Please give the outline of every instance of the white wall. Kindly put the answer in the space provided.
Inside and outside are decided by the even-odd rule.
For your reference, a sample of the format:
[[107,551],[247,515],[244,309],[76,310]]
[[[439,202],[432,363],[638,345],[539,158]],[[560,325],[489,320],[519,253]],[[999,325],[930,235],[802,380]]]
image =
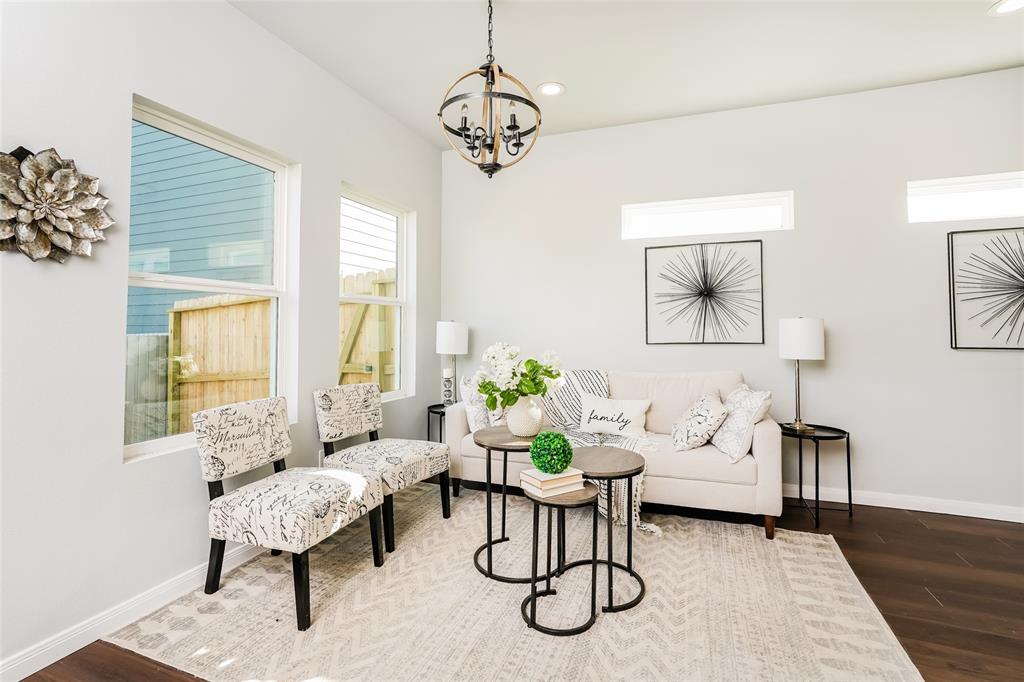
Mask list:
[[[527,353],[556,348],[569,366],[671,371],[736,368],[755,386],[775,392],[774,417],[790,421],[793,413],[792,366],[777,356],[777,319],[799,315],[824,317],[827,325],[827,361],[804,364],[803,413],[808,420],[845,427],[852,432],[855,485],[860,501],[1024,519],[1024,352],[953,351],[949,346],[946,232],[966,225],[906,223],[905,181],[1024,169],[1024,68],[938,82],[540,138],[529,158],[490,179],[449,151],[443,155],[443,315],[471,325],[473,358],[464,362],[463,373],[474,370],[481,350],[497,339],[521,345]],[[797,230],[752,236],[763,239],[766,344],[747,346],[646,346],[644,332],[644,246],[696,242],[702,239],[620,241],[621,204],[794,189]],[[841,446],[824,447],[823,485],[846,490]],[[795,455],[786,461],[785,481],[796,482]],[[1023,225],[1023,219],[985,221],[985,227]]]
[[85,172],[98,176],[117,223],[89,259],[33,263],[19,254],[0,254],[2,410],[2,650],[3,659],[204,562],[208,551],[205,512],[208,498],[193,450],[126,464],[121,460],[128,242],[130,135],[133,92],[278,153],[301,166],[301,218],[297,277],[302,300],[298,312],[298,423],[291,428],[296,447],[290,465],[315,464],[317,448],[310,391],[336,380],[338,341],[338,198],[342,182],[417,212],[418,306],[417,397],[386,406],[387,433],[424,436],[425,404],[436,402],[439,367],[433,346],[433,325],[439,314],[440,169],[439,152],[228,5],[221,3],[87,3],[2,3],[2,149],[55,147]]

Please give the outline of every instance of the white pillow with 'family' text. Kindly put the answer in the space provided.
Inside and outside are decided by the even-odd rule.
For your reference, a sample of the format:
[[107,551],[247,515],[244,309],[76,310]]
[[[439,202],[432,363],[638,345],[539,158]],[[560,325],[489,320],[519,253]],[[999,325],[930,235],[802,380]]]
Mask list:
[[651,404],[651,400],[620,400],[601,398],[588,394],[581,394],[582,406],[580,428],[583,432],[642,437],[646,435],[645,427],[646,413]]

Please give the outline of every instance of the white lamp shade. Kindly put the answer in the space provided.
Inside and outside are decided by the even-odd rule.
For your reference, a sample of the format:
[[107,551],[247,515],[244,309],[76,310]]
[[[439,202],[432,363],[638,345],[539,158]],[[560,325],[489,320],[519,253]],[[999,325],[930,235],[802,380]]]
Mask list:
[[801,318],[785,318],[779,320],[779,357],[783,359],[802,360],[824,360],[824,321],[820,318]]
[[468,326],[464,323],[449,321],[437,321],[436,326],[436,353],[446,355],[464,355],[468,353]]

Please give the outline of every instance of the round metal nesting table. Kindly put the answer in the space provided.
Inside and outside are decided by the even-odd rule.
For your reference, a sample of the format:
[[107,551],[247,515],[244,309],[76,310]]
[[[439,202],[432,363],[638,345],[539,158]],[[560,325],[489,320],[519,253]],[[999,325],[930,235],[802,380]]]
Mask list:
[[[521,437],[513,435],[505,425],[477,430],[474,434],[474,442],[486,451],[486,474],[485,478],[487,539],[474,553],[474,564],[479,571],[488,578],[505,583],[531,583],[531,576],[515,577],[500,575],[493,570],[493,546],[510,540],[506,533],[507,487],[508,452],[528,452],[535,437]],[[492,451],[499,451],[503,453],[501,496],[501,534],[496,540],[493,536],[492,486]],[[480,564],[480,555],[486,550],[486,567]],[[564,531],[560,529],[559,539],[564,538]],[[560,554],[564,555],[564,548]],[[546,574],[542,578],[550,577]]]
[[[646,589],[643,579],[633,568],[632,553],[632,527],[633,477],[643,472],[646,462],[642,456],[632,451],[616,447],[596,446],[575,449],[571,466],[582,470],[585,479],[606,482],[607,522],[607,559],[597,559],[597,563],[608,565],[608,604],[602,607],[603,612],[617,612],[632,608],[641,602],[645,595]],[[625,565],[614,560],[612,511],[614,499],[612,481],[626,479],[627,506],[630,516],[627,522],[627,548]],[[614,569],[625,571],[637,581],[639,588],[637,596],[627,602],[620,604],[614,604],[613,583]],[[579,560],[563,565],[564,559],[564,511],[559,509],[559,549],[558,574],[563,571],[590,562]]]
[[[596,606],[598,505],[599,489],[594,483],[585,482],[583,489],[551,497],[542,498],[525,491],[525,496],[533,502],[533,524],[531,550],[531,591],[521,604],[522,617],[529,627],[549,635],[568,636],[579,634],[587,630],[596,622],[597,614]],[[577,508],[592,506],[592,543],[590,560],[573,561],[574,566],[591,565],[590,616],[584,623],[570,628],[555,628],[537,624],[536,614],[538,598],[558,593],[551,585],[552,575],[560,575],[571,566],[565,566],[556,572],[552,570],[552,509],[556,509],[561,513],[567,508]],[[546,574],[538,576],[539,514],[541,505],[547,507]],[[559,541],[555,544],[561,549],[560,556],[564,556],[564,525],[560,523]],[[537,590],[538,580],[545,580],[545,589]]]

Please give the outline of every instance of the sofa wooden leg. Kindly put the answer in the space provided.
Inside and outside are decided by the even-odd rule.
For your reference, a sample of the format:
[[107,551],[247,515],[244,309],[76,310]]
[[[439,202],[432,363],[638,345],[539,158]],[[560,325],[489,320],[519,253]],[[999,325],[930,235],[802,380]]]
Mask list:
[[455,497],[459,497],[460,493],[461,483],[461,479],[457,478],[451,478],[452,488],[452,492]]
[[292,558],[297,624],[297,630],[306,631],[310,626],[311,621],[310,606],[309,550],[299,553],[293,553]]
[[764,520],[765,535],[768,540],[774,539],[775,533],[775,522],[776,518],[775,516],[765,515]]
[[451,517],[450,504],[450,476],[447,470],[440,474],[439,479],[443,518],[447,519]]
[[282,554],[282,550],[278,549],[272,549],[270,553],[273,556],[278,556]]
[[212,594],[218,591],[224,556],[226,540],[211,539],[211,544],[207,577],[204,591],[207,594]]

